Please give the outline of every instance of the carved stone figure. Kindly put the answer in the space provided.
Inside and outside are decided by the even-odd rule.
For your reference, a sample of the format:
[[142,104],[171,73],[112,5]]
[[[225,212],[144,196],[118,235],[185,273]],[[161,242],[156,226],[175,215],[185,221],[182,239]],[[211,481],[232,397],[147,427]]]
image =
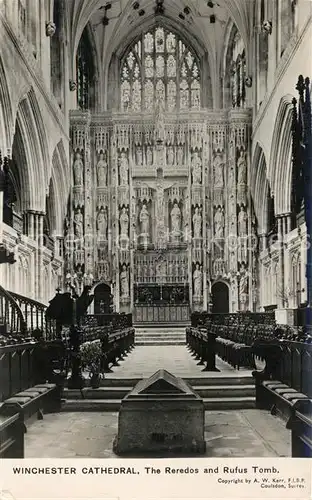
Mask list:
[[202,176],[202,167],[201,160],[198,155],[198,153],[199,152],[195,151],[192,157],[191,164],[192,171],[193,175],[193,184],[197,185],[200,184],[201,184]]
[[128,160],[125,152],[122,152],[120,158],[119,166],[120,178],[120,185],[124,186],[128,184]]
[[129,218],[127,210],[125,207],[123,207],[120,216],[120,234],[124,236],[128,236],[129,222]]
[[139,146],[137,146],[136,149],[136,164],[139,166],[143,165],[142,164],[142,148]]
[[97,230],[99,235],[104,237],[106,239],[108,221],[107,220],[107,211],[102,207],[99,211],[97,218]]
[[240,272],[239,292],[240,298],[241,310],[246,311],[248,308],[248,301],[249,281],[249,274],[246,269],[244,264],[243,263]]
[[79,207],[76,211],[74,218],[75,235],[79,238],[82,238],[83,236],[83,215],[80,208]]
[[107,185],[107,163],[104,158],[104,154],[101,152],[99,156],[99,159],[97,165],[97,175],[98,187],[102,187]]
[[73,166],[74,180],[74,185],[77,186],[82,186],[83,184],[83,163],[80,152],[78,150],[75,155],[75,158]]
[[46,23],[46,35],[47,37],[51,37],[55,34],[56,30],[56,26],[54,22],[50,21]]
[[237,162],[237,171],[238,169],[237,181],[238,185],[245,185],[247,181],[247,165],[245,152],[242,150],[240,154],[240,156]]
[[145,204],[144,203],[140,212],[139,218],[141,226],[141,233],[144,234],[149,234],[149,213]]
[[201,297],[202,293],[202,272],[198,263],[197,262],[196,267],[193,273],[193,281],[194,293],[194,297]]
[[199,238],[201,237],[202,227],[202,217],[198,207],[196,207],[195,210],[195,212],[193,216],[193,230],[194,238]]
[[126,264],[123,264],[121,273],[120,274],[120,287],[121,297],[124,298],[129,297],[129,273]]
[[157,103],[156,111],[155,116],[155,130],[154,128],[155,140],[157,142],[163,142],[165,138],[165,130],[164,115],[163,102],[159,100]]
[[213,164],[214,174],[214,187],[217,188],[223,188],[224,186],[224,164],[223,159],[220,153],[217,153],[214,160]]
[[224,234],[224,224],[225,220],[224,219],[224,215],[221,207],[219,206],[215,214],[214,219],[214,223],[215,237],[218,238],[223,238]]
[[181,228],[181,211],[177,203],[175,203],[173,208],[171,212],[171,219],[172,231],[175,232],[179,232]]
[[149,145],[147,148],[146,155],[147,161],[147,165],[152,165],[153,163],[153,152],[151,147]]
[[170,167],[171,166],[174,164],[174,152],[172,147],[168,147],[167,154],[167,163]]
[[178,163],[179,165],[183,165],[184,163],[184,153],[183,146],[179,146],[177,151],[177,155]]
[[236,256],[234,251],[232,251],[230,252],[229,263],[229,271],[232,272],[236,271],[236,267],[237,261]]
[[243,236],[247,235],[248,230],[247,226],[248,218],[246,211],[245,211],[243,206],[241,206],[240,211],[238,215],[238,234],[239,236]]

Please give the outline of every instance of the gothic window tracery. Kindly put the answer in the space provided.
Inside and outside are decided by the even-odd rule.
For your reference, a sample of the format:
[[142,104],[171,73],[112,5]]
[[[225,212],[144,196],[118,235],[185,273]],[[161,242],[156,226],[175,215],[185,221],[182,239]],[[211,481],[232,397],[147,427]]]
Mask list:
[[94,108],[95,102],[95,68],[93,58],[93,52],[87,28],[85,28],[81,37],[78,47],[76,59],[77,75],[77,96],[78,106],[81,110],[85,110]]
[[239,33],[237,32],[234,38],[232,49],[231,76],[231,84],[232,108],[245,107],[245,88],[246,66],[246,58],[244,44],[242,39]]
[[201,75],[199,62],[194,52],[174,33],[158,25],[146,33],[129,49],[122,61],[120,75],[121,81],[120,98],[122,111],[129,111],[150,110],[155,108],[155,103],[160,101],[166,110],[171,111],[182,109],[199,109],[201,104],[201,86],[200,81]]

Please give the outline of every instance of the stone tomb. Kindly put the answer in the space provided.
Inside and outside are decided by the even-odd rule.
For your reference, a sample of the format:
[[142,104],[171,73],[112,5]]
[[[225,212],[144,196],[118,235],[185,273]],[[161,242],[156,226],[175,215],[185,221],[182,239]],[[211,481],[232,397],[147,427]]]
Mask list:
[[204,429],[204,407],[203,400],[180,378],[176,377],[162,368],[149,378],[141,380],[127,396],[122,400],[118,420],[118,433],[114,442],[114,452],[119,455],[129,455],[170,456],[176,454],[200,454],[205,452]]

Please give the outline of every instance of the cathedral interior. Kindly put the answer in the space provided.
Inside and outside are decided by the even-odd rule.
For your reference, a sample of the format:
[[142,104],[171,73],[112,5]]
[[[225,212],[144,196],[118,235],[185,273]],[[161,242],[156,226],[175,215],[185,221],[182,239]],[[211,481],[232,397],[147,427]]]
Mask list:
[[297,329],[309,327],[306,313],[311,307],[310,235],[311,227],[311,179],[307,172],[311,158],[311,106],[310,102],[312,3],[306,0],[110,0],[1,0],[0,5],[0,254],[0,317],[2,337],[11,332],[44,330],[55,337],[44,313],[55,296],[82,297],[87,288],[93,296],[86,306],[89,319],[109,316],[128,318],[135,327],[189,327],[194,316],[234,318],[263,318],[258,321]]

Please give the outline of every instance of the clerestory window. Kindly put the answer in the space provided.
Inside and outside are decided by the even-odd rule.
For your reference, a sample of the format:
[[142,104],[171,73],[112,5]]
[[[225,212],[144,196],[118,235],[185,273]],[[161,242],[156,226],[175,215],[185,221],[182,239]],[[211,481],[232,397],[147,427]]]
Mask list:
[[199,62],[193,50],[187,46],[176,34],[158,25],[140,37],[128,50],[121,62],[121,75],[120,102],[122,111],[150,111],[154,109],[157,101],[168,111],[199,109],[201,105],[201,96],[200,69]]

